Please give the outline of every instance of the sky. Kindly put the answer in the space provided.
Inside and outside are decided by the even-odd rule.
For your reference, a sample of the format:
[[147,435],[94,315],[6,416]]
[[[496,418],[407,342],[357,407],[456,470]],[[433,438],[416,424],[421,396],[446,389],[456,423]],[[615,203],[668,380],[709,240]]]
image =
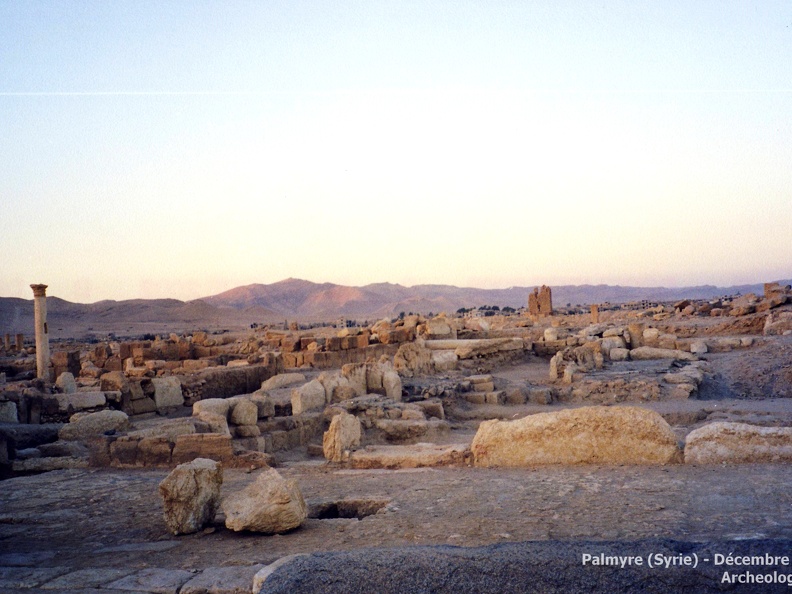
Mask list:
[[792,4],[786,1],[488,1],[110,0],[1,0],[0,5],[0,296],[32,299],[31,283],[49,284],[48,293],[75,302],[166,297],[190,300],[244,285],[293,278],[358,286],[376,282],[448,284],[486,288],[590,283],[646,286],[729,285],[792,278]]

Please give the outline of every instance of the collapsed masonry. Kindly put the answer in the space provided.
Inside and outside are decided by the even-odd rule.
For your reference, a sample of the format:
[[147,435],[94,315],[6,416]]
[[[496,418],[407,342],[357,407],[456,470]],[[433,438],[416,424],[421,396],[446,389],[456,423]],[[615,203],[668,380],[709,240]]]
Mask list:
[[[0,421],[27,429],[0,435],[0,462],[23,472],[81,463],[124,467],[173,466],[202,456],[233,465],[261,466],[273,463],[273,454],[298,447],[359,467],[376,465],[466,463],[471,455],[465,448],[427,449],[417,443],[447,438],[451,425],[448,417],[476,418],[475,408],[574,402],[599,404],[692,398],[709,371],[707,363],[698,359],[706,353],[753,347],[760,338],[792,331],[789,288],[768,285],[764,299],[757,298],[750,314],[741,300],[722,305],[730,318],[704,335],[691,335],[688,328],[673,321],[714,314],[704,303],[681,303],[630,313],[626,319],[613,320],[611,311],[602,312],[602,322],[590,325],[590,317],[556,316],[533,322],[529,316],[456,317],[441,315],[429,319],[413,315],[394,320],[381,320],[365,328],[346,328],[321,337],[319,330],[282,332],[265,328],[241,338],[197,332],[190,336],[173,335],[149,341],[115,342],[53,352],[49,369],[55,383],[37,377],[28,359],[35,351],[13,359],[6,369],[13,379],[0,386]],[[550,371],[545,380],[506,384],[485,372],[494,366],[533,357],[548,357]],[[639,376],[603,379],[596,375],[603,368],[642,361],[668,362],[668,368],[650,378]],[[65,434],[100,411],[124,414],[128,422],[82,434],[79,440],[65,439],[55,424],[64,423]],[[352,415],[361,426],[358,446],[349,420],[342,428],[337,421],[328,445],[321,442],[339,415]],[[407,444],[417,448],[409,463],[393,447]],[[191,406],[193,415],[186,419],[161,419]],[[537,308],[542,294],[550,304],[550,290],[535,291]]]

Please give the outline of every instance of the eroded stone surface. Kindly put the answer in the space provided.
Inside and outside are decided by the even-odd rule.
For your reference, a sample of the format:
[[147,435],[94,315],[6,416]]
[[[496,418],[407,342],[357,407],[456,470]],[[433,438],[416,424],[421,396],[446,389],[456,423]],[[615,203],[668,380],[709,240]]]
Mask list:
[[685,463],[704,464],[763,462],[792,462],[792,427],[763,427],[744,423],[724,422],[713,422],[693,431],[687,435],[684,453]]
[[259,475],[255,482],[241,491],[229,495],[222,503],[222,509],[226,516],[226,527],[235,531],[243,530],[268,534],[284,533],[300,526],[307,516],[307,507],[295,480],[285,480],[275,469],[269,469]]
[[171,533],[177,535],[197,532],[214,519],[219,504],[222,481],[222,467],[217,461],[201,458],[197,458],[191,462],[179,465],[159,484],[159,492],[163,500],[165,521]]
[[612,464],[666,464],[678,461],[680,455],[676,436],[666,422],[655,412],[633,407],[585,407],[549,413],[541,413],[513,421],[486,421],[481,424],[471,446],[476,466],[492,466],[515,467],[539,464],[570,464],[589,463]]

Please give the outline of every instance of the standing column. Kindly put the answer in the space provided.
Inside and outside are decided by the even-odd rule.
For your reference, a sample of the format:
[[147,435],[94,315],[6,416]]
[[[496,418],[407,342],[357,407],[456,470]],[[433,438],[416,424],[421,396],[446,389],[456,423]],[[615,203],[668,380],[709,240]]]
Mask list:
[[5,349],[7,353],[11,351],[11,337],[9,333],[5,333],[4,341]]
[[46,291],[47,285],[41,284],[31,285],[34,295],[34,310],[36,351],[37,365],[37,377],[44,379],[49,380],[49,369],[50,357],[48,335],[46,301]]

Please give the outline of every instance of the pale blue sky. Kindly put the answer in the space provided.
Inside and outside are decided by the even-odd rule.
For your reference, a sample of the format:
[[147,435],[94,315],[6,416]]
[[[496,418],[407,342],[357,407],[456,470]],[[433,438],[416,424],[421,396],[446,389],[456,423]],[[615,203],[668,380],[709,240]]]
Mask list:
[[0,14],[0,296],[31,297],[29,283],[46,282],[50,293],[74,301],[152,297],[198,298],[240,285],[294,277],[356,285],[380,281],[498,287],[517,285],[598,283],[669,286],[753,282],[792,277],[792,5],[788,2],[319,2],[2,0]]

